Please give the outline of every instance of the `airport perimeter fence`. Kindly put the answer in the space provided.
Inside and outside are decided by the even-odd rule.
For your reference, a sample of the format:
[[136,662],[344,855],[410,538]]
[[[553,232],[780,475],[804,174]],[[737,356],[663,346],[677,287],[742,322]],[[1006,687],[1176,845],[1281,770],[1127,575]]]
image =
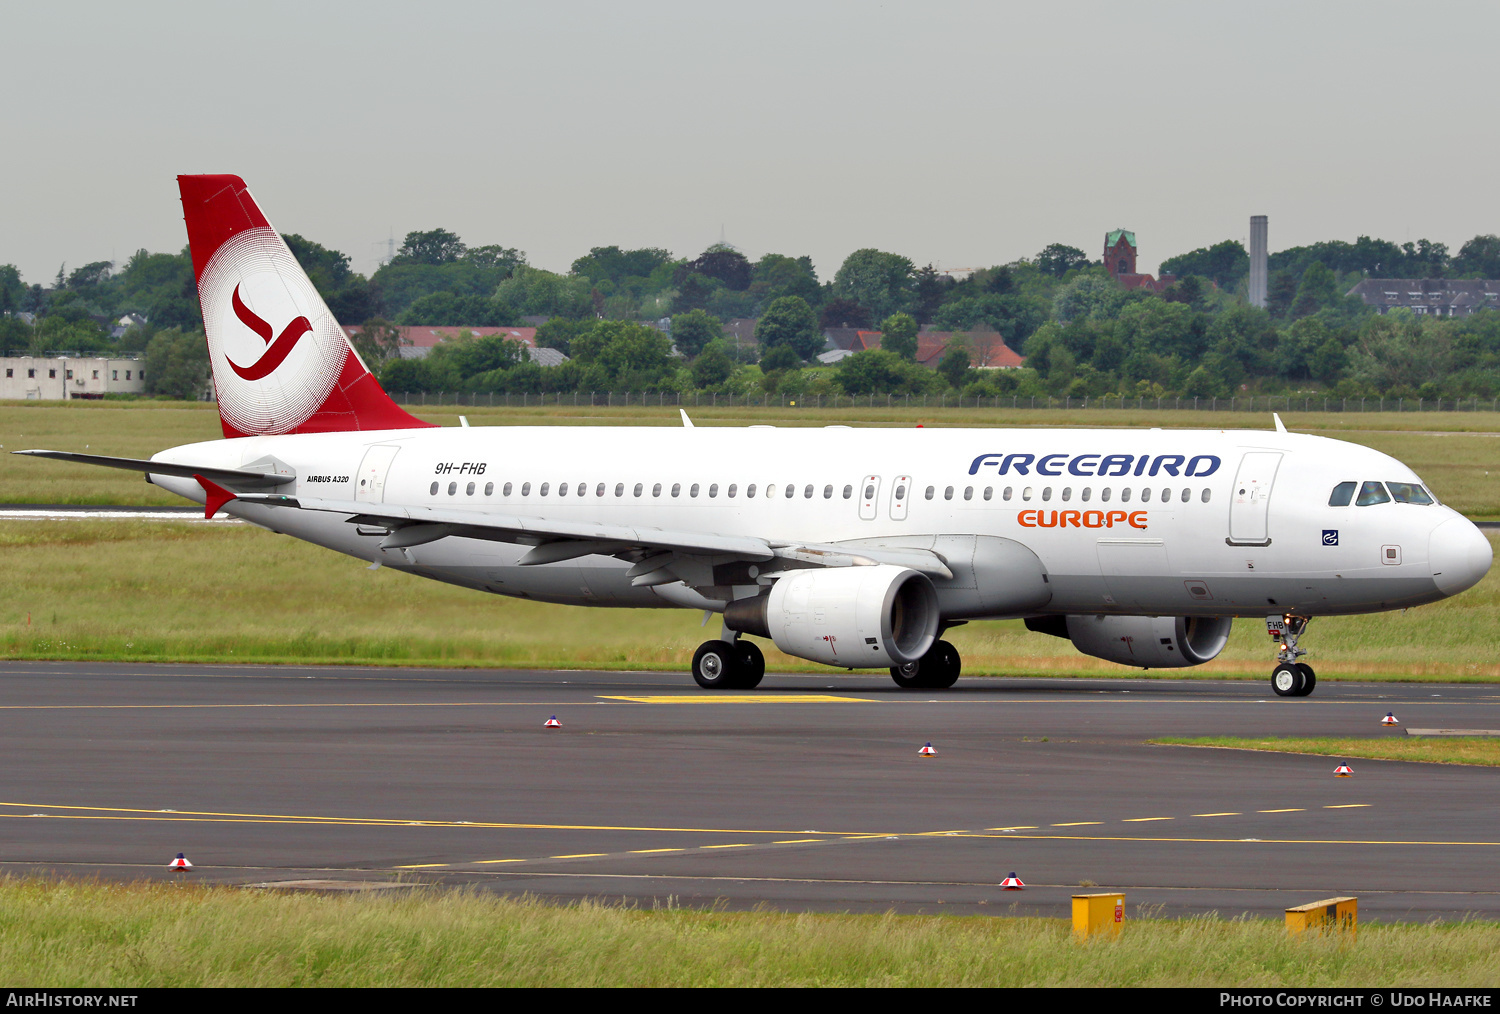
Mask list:
[[728,395],[709,392],[621,392],[495,393],[423,392],[391,394],[399,404],[415,407],[431,406],[528,408],[533,407],[716,407],[798,409],[876,408],[926,410],[942,408],[992,410],[1123,410],[1261,412],[1461,412],[1500,411],[1500,399],[1462,398],[1344,398],[1309,395],[1262,395],[1224,398],[1172,397],[1129,397],[1067,398],[1024,396],[967,397],[960,395]]

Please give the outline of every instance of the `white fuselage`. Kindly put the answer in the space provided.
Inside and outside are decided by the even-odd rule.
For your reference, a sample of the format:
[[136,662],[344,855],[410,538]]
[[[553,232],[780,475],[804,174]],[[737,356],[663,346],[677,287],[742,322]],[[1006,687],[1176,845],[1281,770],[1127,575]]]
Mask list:
[[[351,502],[349,515],[279,509],[236,501],[225,508],[246,520],[366,560],[490,592],[582,605],[705,607],[705,597],[682,583],[633,588],[624,561],[598,555],[541,566],[517,566],[526,545],[453,537],[406,549],[380,549],[378,535],[348,522],[361,501],[820,543],[871,540],[931,546],[935,537],[989,536],[1022,544],[1043,563],[1052,600],[1032,613],[1255,616],[1288,612],[1308,616],[1386,610],[1434,601],[1475,584],[1490,565],[1489,541],[1468,521],[1443,504],[1385,503],[1331,508],[1330,491],[1342,481],[1421,482],[1412,470],[1394,458],[1355,444],[1283,432],[1100,429],[604,428],[583,426],[451,428],[250,437],[189,445],[162,452],[153,459],[239,468],[273,457],[297,474],[279,493]],[[152,476],[155,483],[201,503],[205,494],[192,479]]]

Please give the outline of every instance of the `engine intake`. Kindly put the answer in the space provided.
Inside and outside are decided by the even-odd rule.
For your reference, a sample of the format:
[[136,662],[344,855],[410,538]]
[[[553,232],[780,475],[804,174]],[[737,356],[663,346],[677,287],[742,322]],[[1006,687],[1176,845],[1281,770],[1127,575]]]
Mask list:
[[1145,668],[1181,668],[1199,665],[1214,659],[1227,644],[1233,617],[1202,617],[1069,615],[1026,620],[1029,629],[1069,638],[1077,649],[1084,654],[1130,666]]
[[940,618],[937,595],[930,579],[915,570],[889,565],[799,571],[778,579],[768,594],[731,603],[723,615],[727,625],[742,632],[771,638],[781,651],[800,658],[846,668],[891,667],[920,659],[936,640]]

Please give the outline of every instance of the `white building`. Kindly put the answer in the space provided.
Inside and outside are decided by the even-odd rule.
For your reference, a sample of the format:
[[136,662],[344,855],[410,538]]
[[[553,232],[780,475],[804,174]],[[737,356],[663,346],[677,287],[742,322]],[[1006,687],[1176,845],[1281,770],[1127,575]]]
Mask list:
[[109,393],[144,394],[145,369],[143,361],[133,358],[0,356],[0,400],[62,400],[76,398],[98,399]]

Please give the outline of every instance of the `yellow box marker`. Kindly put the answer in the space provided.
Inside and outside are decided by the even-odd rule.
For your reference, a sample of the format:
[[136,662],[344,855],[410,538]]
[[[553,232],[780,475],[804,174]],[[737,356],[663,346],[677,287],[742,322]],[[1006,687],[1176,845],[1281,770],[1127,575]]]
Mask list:
[[1123,819],[1123,822],[1143,822],[1167,820],[1176,819],[1171,817],[1151,817],[1147,818],[1131,818]]
[[774,844],[812,843],[825,841],[828,839],[797,839],[795,840],[786,840],[771,842]]
[[1345,808],[1360,808],[1372,806],[1374,804],[1336,804],[1323,807],[1324,808],[1334,809]]
[[475,861],[475,864],[495,864],[521,862],[528,860],[517,858],[500,859],[482,860]]
[[592,854],[580,854],[560,855],[549,857],[555,859],[581,858],[590,857],[598,857],[608,855],[601,853],[596,853]]
[[397,869],[409,869],[430,868],[445,867],[453,864],[443,863],[429,863],[427,864],[413,864],[396,866]]
[[1080,939],[1098,935],[1118,936],[1123,928],[1125,893],[1107,892],[1093,894],[1073,895],[1072,900],[1073,928],[1075,936]]
[[1303,812],[1304,808],[1286,808],[1284,809],[1274,809],[1260,810],[1255,812],[1262,813],[1273,813],[1296,812]]
[[1357,934],[1357,897],[1335,897],[1288,909],[1284,912],[1288,934],[1297,935],[1308,931],[1331,932],[1348,932],[1352,938]]
[[1038,829],[1037,826],[1010,826],[1008,827],[1001,827],[989,828],[986,830],[995,831],[1011,831],[1027,829]]
[[630,854],[638,854],[661,853],[683,851],[686,849],[680,848],[656,848],[654,849],[630,850]]
[[724,694],[690,695],[679,694],[652,696],[627,696],[599,695],[601,699],[653,704],[761,704],[836,703],[856,702],[861,703],[876,703],[873,699],[825,695],[800,694],[772,695],[740,695]]
[[1238,815],[1242,815],[1242,812],[1217,812],[1215,813],[1202,813],[1194,814],[1191,816],[1200,817],[1212,817]]
[[1050,826],[1057,827],[1067,827],[1093,825],[1101,824],[1103,822],[1097,821],[1086,821],[1083,822],[1056,823]]
[[703,849],[717,849],[739,847],[750,847],[750,843],[735,843],[731,844],[721,844],[702,846]]

